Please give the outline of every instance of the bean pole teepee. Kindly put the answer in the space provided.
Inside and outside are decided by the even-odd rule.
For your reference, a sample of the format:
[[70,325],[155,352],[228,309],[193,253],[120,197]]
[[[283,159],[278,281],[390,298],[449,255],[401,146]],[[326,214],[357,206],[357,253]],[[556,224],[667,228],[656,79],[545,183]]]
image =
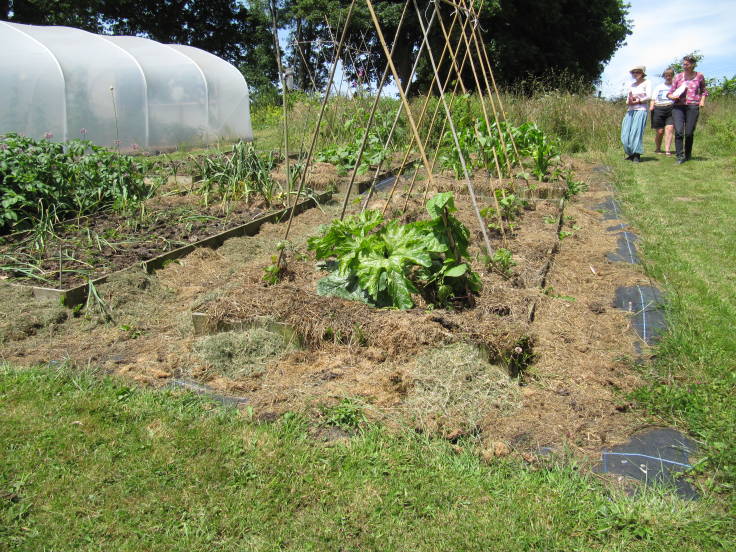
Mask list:
[[[469,64],[486,129],[499,128],[506,118],[483,37],[480,31],[478,15],[485,0],[432,0],[423,12],[415,0],[406,0],[391,46],[387,44],[382,27],[371,0],[351,0],[338,40],[333,36],[335,47],[327,84],[301,172],[296,198],[301,196],[314,159],[315,149],[334,85],[335,74],[342,55],[346,55],[346,38],[357,2],[364,3],[369,13],[378,39],[387,61],[378,84],[351,176],[343,198],[340,219],[344,217],[383,91],[390,76],[398,90],[400,101],[384,146],[388,150],[400,120],[408,124],[411,134],[399,166],[391,168],[395,178],[384,207],[384,213],[391,202],[406,170],[415,165],[410,156],[418,156],[419,166],[415,166],[408,187],[402,213],[406,210],[421,167],[426,172],[425,199],[429,190],[437,188],[434,175],[441,144],[431,146],[430,139],[434,129],[441,124],[440,137],[449,129],[462,170],[462,174],[481,232],[487,255],[492,258],[494,252],[487,233],[487,225],[479,208],[465,152],[461,146],[451,112],[458,93],[468,94],[462,77]],[[402,82],[392,59],[403,26],[410,11],[415,12],[423,39],[416,53],[409,78]],[[417,118],[408,100],[417,67],[422,59],[431,67],[432,79]],[[491,148],[496,173],[489,172],[489,186],[504,196],[505,189],[501,181],[503,170],[495,148]],[[430,32],[439,28],[444,43],[440,56],[436,59],[429,41]],[[384,166],[378,164],[362,206],[366,208]],[[499,131],[499,138],[505,150],[509,139],[519,166],[521,157],[512,136]],[[420,132],[434,93],[438,97],[425,136]],[[296,207],[296,201],[291,209],[283,240],[288,239]],[[288,156],[288,129],[287,112],[284,108],[284,145]],[[501,211],[496,193],[492,193],[496,214],[500,217]],[[440,8],[440,2],[452,8],[449,18]],[[504,156],[505,167],[510,174],[512,170],[510,156]],[[440,77],[440,68],[449,65],[444,78]],[[279,254],[278,266],[282,263],[283,249]],[[503,225],[498,221],[504,242]],[[481,138],[476,125],[476,138]]]

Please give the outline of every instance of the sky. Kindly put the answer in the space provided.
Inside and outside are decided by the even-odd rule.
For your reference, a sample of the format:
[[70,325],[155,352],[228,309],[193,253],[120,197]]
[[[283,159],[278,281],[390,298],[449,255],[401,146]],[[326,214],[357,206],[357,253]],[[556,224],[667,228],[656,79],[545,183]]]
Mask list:
[[659,76],[672,61],[696,50],[705,57],[696,68],[707,78],[733,77],[736,73],[736,0],[669,0],[663,1],[641,0],[629,0],[630,6],[628,18],[632,23],[632,34],[628,36],[626,44],[619,49],[605,68],[600,89],[605,97],[621,95],[630,81],[629,70],[634,65],[646,65],[649,78],[656,84],[663,81]]

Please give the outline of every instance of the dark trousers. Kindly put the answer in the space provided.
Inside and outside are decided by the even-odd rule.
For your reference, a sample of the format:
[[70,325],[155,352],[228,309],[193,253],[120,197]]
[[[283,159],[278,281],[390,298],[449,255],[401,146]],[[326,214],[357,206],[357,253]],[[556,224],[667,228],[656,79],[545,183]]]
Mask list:
[[677,158],[690,159],[692,152],[694,131],[699,117],[699,105],[677,105],[673,107],[672,115],[675,132],[675,146]]

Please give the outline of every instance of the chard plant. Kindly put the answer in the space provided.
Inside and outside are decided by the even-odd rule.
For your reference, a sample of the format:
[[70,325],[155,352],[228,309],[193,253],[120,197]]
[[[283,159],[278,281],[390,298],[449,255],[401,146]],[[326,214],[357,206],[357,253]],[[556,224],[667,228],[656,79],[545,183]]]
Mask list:
[[371,210],[333,222],[321,230],[321,235],[308,239],[308,249],[314,251],[317,259],[326,261],[325,266],[332,273],[319,281],[317,287],[318,294],[357,300],[379,307],[411,308],[415,305],[412,295],[421,294],[431,303],[446,306],[459,302],[473,303],[473,295],[481,289],[480,277],[471,270],[465,259],[468,255],[469,231],[452,213],[456,210],[452,193],[436,194],[426,205],[430,219],[401,225],[397,220],[385,220],[380,212]]

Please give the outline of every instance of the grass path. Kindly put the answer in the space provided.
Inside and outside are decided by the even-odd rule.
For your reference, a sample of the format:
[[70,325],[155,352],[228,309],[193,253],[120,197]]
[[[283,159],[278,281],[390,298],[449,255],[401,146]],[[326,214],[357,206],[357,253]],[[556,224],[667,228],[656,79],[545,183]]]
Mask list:
[[572,457],[531,466],[519,461],[500,459],[487,466],[469,448],[458,451],[446,442],[425,439],[413,433],[393,436],[376,427],[365,427],[348,441],[327,445],[314,440],[304,419],[288,416],[273,424],[257,424],[230,410],[214,406],[195,397],[134,388],[91,374],[49,369],[0,369],[0,550],[124,550],[385,551],[398,550],[609,551],[733,550],[736,543],[728,517],[712,499],[688,503],[651,489],[631,499],[578,468]]
[[656,361],[647,367],[651,384],[638,392],[637,397],[642,405],[671,422],[688,429],[703,442],[706,455],[701,465],[703,472],[716,474],[713,484],[716,489],[733,494],[736,477],[736,334],[733,329],[736,318],[736,157],[720,150],[706,127],[696,138],[694,160],[678,166],[673,159],[648,153],[640,165],[624,162],[616,152],[610,155],[609,161],[614,167],[626,214],[641,237],[646,271],[667,291],[669,331],[659,348]]

